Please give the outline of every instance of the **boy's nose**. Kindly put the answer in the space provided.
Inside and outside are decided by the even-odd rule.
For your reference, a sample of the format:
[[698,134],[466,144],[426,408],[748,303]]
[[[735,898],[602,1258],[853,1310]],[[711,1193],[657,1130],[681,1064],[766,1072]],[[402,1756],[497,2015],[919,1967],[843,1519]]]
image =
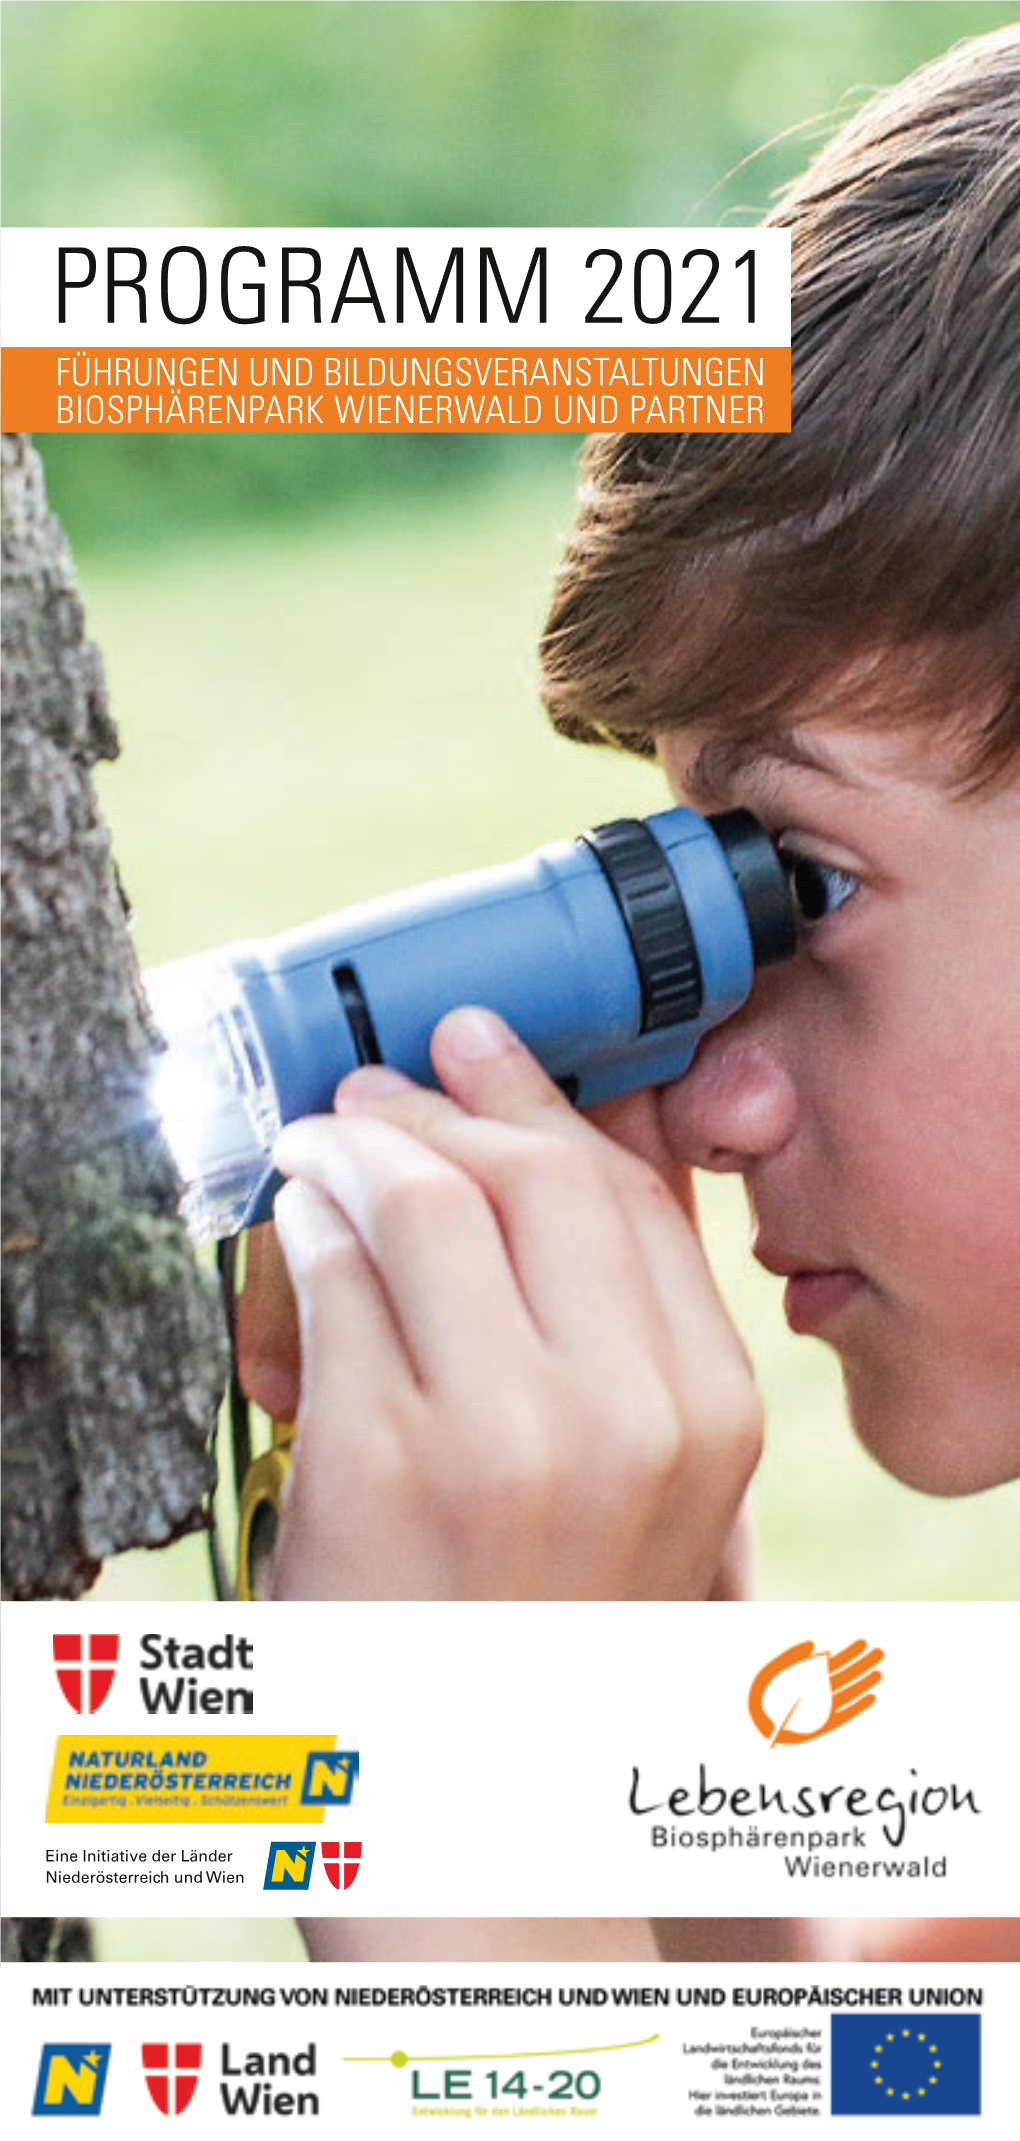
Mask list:
[[660,1107],[661,1127],[670,1150],[693,1166],[720,1172],[736,1171],[781,1149],[793,1132],[797,1113],[796,1091],[785,1068],[766,1044],[727,1028],[712,1035],[703,1043],[688,1074],[663,1090]]

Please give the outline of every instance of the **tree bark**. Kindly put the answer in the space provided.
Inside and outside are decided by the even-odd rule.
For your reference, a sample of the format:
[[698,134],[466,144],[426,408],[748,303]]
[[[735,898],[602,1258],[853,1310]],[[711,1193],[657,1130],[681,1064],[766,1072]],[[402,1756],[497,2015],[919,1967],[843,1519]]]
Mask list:
[[0,1956],[3,1962],[19,1961],[60,1963],[92,1961],[93,1957],[89,1924],[83,1919],[3,1919],[0,1935]]
[[213,1281],[198,1267],[176,1209],[178,1187],[171,1159],[147,1100],[147,1076],[158,1045],[141,991],[123,901],[90,777],[91,765],[118,752],[99,655],[87,638],[67,544],[46,506],[41,464],[26,438],[3,437],[3,893],[4,971],[2,1353],[5,1470],[3,1568],[7,1596],[76,1596],[93,1581],[105,1556],[129,1546],[161,1544],[203,1522],[202,1503],[213,1476],[208,1444],[226,1369],[222,1321]]

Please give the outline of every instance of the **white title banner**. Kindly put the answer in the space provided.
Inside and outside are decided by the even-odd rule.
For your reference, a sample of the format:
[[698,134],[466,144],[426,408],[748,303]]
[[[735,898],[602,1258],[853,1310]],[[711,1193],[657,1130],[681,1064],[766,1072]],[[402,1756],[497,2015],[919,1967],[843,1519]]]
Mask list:
[[312,344],[342,347],[464,345],[679,347],[784,347],[790,341],[790,247],[788,231],[732,228],[369,228],[8,228],[2,238],[6,344],[17,346]]

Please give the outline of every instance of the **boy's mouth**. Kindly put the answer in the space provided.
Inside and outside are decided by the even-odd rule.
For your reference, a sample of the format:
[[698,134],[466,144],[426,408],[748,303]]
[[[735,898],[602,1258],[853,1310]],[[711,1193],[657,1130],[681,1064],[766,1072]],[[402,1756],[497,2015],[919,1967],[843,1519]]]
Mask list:
[[787,1281],[784,1293],[784,1311],[791,1330],[798,1335],[810,1335],[817,1332],[860,1291],[864,1283],[859,1274],[851,1270],[834,1270],[819,1272],[805,1272],[793,1275]]
[[851,1268],[813,1266],[782,1255],[759,1241],[754,1248],[755,1258],[765,1269],[785,1279],[784,1310],[790,1328],[796,1335],[811,1335],[821,1330],[825,1324],[855,1297],[865,1284],[861,1273]]

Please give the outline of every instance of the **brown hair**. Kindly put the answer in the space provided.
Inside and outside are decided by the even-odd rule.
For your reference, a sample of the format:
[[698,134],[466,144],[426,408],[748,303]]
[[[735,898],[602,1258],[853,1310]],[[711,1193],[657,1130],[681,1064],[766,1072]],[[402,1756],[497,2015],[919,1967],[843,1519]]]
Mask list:
[[790,434],[621,435],[592,438],[583,458],[579,509],[542,642],[544,698],[560,733],[651,754],[657,731],[690,727],[758,735],[838,702],[843,718],[954,718],[969,704],[967,777],[973,782],[998,772],[1020,749],[1020,30],[1013,28],[962,44],[860,110],[785,194],[770,221],[791,228],[793,268],[793,420]]

